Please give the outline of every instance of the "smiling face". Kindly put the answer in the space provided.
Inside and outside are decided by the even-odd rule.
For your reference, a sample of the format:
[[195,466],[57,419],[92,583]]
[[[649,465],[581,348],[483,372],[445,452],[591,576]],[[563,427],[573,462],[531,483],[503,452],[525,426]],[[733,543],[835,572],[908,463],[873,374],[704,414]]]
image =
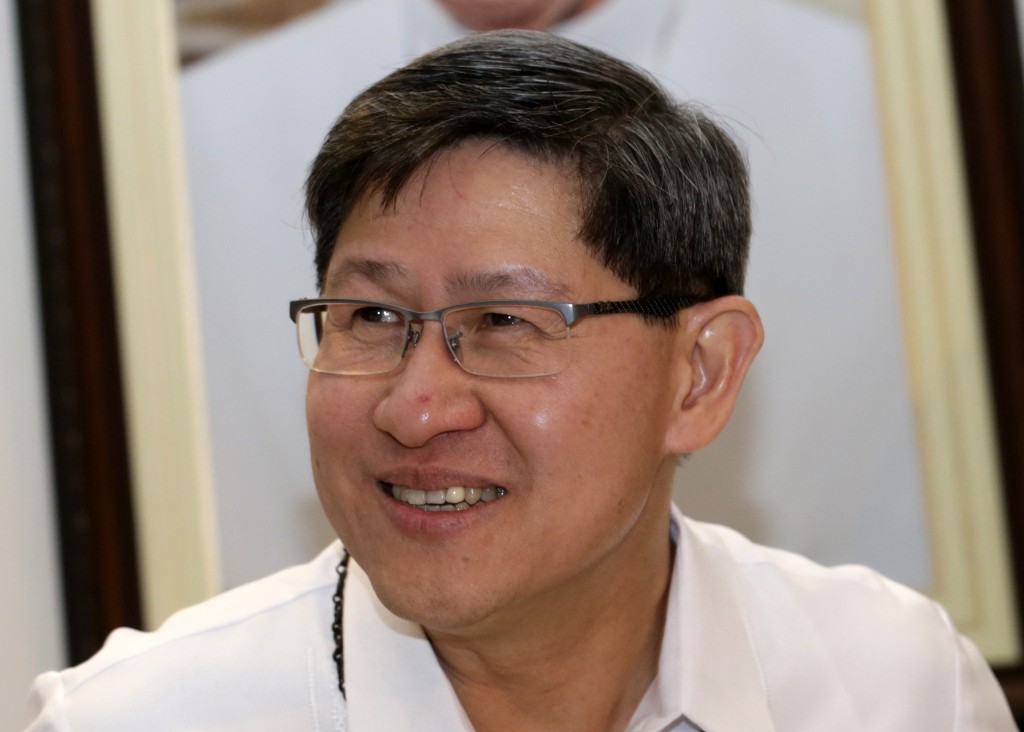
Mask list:
[[[651,554],[667,555],[669,497],[675,457],[666,449],[665,432],[690,373],[674,364],[678,334],[629,314],[585,318],[571,328],[572,362],[558,375],[517,379],[476,377],[461,370],[445,346],[438,322],[425,322],[421,338],[394,373],[372,376],[309,375],[307,411],[315,480],[325,511],[345,545],[368,574],[380,598],[393,612],[431,628],[452,630],[519,617],[627,572],[648,571]],[[635,298],[636,292],[599,263],[576,237],[580,221],[575,185],[558,168],[533,162],[503,147],[473,142],[446,153],[405,187],[394,208],[382,212],[376,196],[357,203],[340,230],[327,274],[324,296],[369,299],[426,311],[457,303],[486,299],[541,299],[580,302]],[[410,504],[452,487],[505,494],[460,511],[428,511]]]

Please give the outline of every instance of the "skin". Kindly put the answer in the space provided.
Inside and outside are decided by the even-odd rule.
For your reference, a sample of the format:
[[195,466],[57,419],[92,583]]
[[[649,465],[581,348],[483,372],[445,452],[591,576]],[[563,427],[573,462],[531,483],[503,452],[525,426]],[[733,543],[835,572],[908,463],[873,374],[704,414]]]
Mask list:
[[506,28],[516,28],[544,30],[599,5],[604,0],[440,0],[441,4],[464,26],[473,30],[482,31]]
[[[307,409],[315,482],[330,521],[391,612],[422,624],[475,729],[623,729],[656,672],[672,558],[668,528],[675,455],[707,444],[723,426],[762,334],[755,310],[743,298],[722,298],[688,310],[675,330],[653,326],[630,314],[585,318],[572,329],[573,361],[565,371],[550,377],[499,379],[470,376],[454,362],[442,342],[439,323],[426,323],[422,339],[395,372],[381,376],[343,377],[311,373]],[[578,302],[635,298],[636,292],[593,258],[576,237],[580,218],[575,188],[559,169],[530,161],[502,147],[473,141],[447,153],[407,185],[394,208],[382,213],[376,196],[360,201],[342,226],[328,271],[325,296],[368,298],[424,310],[477,299],[530,298]],[[392,483],[428,490],[455,485],[506,487],[506,496],[459,513],[426,513],[392,499],[385,490]]]

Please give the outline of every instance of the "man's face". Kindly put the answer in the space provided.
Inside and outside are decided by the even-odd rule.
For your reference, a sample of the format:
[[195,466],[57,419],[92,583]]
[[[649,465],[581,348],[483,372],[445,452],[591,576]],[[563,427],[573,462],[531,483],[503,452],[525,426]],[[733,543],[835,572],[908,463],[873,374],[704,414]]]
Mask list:
[[600,4],[604,0],[440,0],[441,4],[465,27],[479,31],[496,30],[506,28],[518,28],[538,30],[545,30],[592,7]]
[[[310,375],[306,409],[318,495],[333,526],[391,611],[434,629],[455,629],[513,618],[621,572],[643,571],[652,550],[667,550],[669,493],[675,459],[665,451],[665,429],[679,391],[679,369],[674,367],[675,334],[630,314],[585,318],[571,328],[572,363],[558,375],[526,378],[479,377],[464,372],[447,351],[438,322],[425,322],[421,339],[394,373],[372,376]],[[395,208],[382,212],[377,196],[358,203],[341,228],[326,277],[325,296],[368,299],[425,311],[481,299],[538,299],[583,302],[634,298],[637,292],[600,264],[575,237],[580,224],[576,189],[557,168],[532,162],[500,146],[470,143],[445,154],[404,188]],[[504,489],[504,495],[457,512],[430,512],[393,497],[394,485],[426,491],[451,488]]]

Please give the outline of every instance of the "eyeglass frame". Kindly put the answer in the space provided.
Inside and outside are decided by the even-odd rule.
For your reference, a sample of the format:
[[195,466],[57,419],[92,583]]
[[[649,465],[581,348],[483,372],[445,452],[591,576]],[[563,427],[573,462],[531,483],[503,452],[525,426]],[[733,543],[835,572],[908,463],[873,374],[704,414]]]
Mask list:
[[[289,302],[289,318],[297,325],[299,312],[310,306],[357,304],[385,309],[402,315],[404,319],[405,333],[403,348],[394,366],[385,371],[356,374],[348,374],[326,371],[321,373],[343,376],[370,376],[390,373],[401,365],[410,345],[415,349],[422,331],[414,331],[411,326],[415,322],[437,321],[441,324],[446,346],[457,365],[468,374],[490,378],[530,378],[535,375],[516,376],[512,375],[484,375],[471,371],[460,361],[453,342],[444,325],[444,317],[449,311],[490,306],[522,306],[545,307],[559,312],[563,318],[567,330],[580,319],[589,316],[615,314],[637,314],[666,319],[685,309],[714,298],[709,295],[675,295],[627,300],[580,303],[525,299],[502,299],[471,301],[449,305],[432,311],[419,311],[380,301],[348,298],[304,298]],[[311,370],[318,371],[310,365],[306,364]]]

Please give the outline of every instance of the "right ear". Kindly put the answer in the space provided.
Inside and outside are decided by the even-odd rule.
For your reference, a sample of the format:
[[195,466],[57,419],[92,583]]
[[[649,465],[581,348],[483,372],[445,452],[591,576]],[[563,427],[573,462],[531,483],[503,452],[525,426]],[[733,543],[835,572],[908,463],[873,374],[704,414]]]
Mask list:
[[714,440],[724,427],[734,408],[747,371],[763,342],[763,328],[759,315],[751,302],[740,296],[726,296],[699,304],[685,311],[678,333],[677,362],[681,375],[666,436],[665,450],[670,453],[683,454],[700,449]]

